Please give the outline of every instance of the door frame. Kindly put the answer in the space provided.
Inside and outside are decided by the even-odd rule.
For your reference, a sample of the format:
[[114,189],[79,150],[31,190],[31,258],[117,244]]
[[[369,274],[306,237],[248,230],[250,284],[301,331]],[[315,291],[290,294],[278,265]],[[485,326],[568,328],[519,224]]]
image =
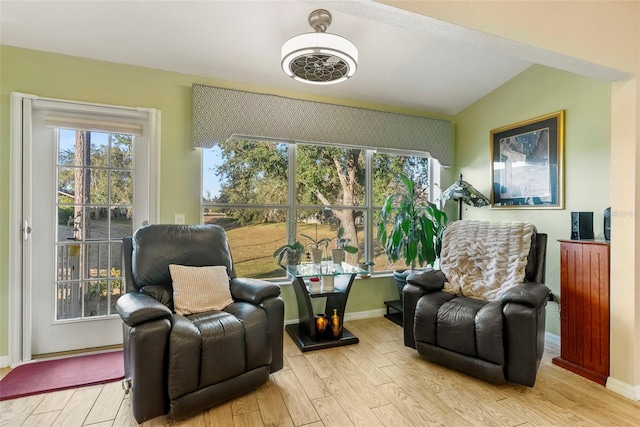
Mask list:
[[32,141],[32,125],[31,121],[32,105],[33,100],[42,100],[72,104],[82,108],[114,108],[148,113],[149,132],[149,156],[149,223],[157,223],[159,218],[160,186],[160,163],[161,117],[160,111],[152,108],[130,107],[42,97],[36,95],[13,92],[10,101],[10,156],[9,257],[9,302],[8,306],[9,340],[9,367],[14,367],[31,360],[31,284],[29,278],[25,276],[23,265],[30,252],[30,240],[23,239],[23,234],[28,233],[23,223],[25,217],[29,217],[29,204],[24,195],[25,190],[30,183],[24,181],[24,174],[29,172]]

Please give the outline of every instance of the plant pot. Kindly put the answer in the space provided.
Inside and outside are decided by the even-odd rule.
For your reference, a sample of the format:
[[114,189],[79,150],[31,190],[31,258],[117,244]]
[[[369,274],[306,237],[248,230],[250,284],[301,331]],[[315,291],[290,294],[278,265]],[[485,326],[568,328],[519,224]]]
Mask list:
[[322,292],[333,292],[335,288],[334,287],[334,276],[328,275],[321,277],[321,286]]
[[395,270],[393,274],[398,289],[399,297],[401,303],[402,305],[402,293],[403,289],[406,284],[406,280],[408,276],[412,273],[411,269],[407,269],[403,270]]
[[302,256],[304,251],[301,249],[289,249],[286,253],[286,265],[294,266],[297,265],[301,264],[301,262]]
[[342,249],[332,249],[332,262],[335,264],[341,264],[344,259],[344,250]]
[[369,267],[367,263],[358,263],[358,268],[363,271],[357,274],[361,278],[368,278],[372,275],[371,274],[369,270]]
[[401,270],[394,270],[394,277],[398,290],[400,302],[402,305],[402,291],[407,282],[408,276],[415,274],[420,274],[426,271],[432,270],[431,266],[424,268],[420,268],[412,270],[411,269]]
[[312,262],[315,264],[319,264],[322,262],[323,254],[323,250],[321,249],[311,249],[311,254]]

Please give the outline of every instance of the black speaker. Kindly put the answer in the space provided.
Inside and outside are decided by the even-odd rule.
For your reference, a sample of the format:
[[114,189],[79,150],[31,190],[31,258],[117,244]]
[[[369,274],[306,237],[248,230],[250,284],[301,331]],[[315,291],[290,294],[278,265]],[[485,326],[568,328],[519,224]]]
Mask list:
[[611,236],[611,209],[610,207],[604,210],[604,234],[605,240],[609,241]]
[[593,212],[571,212],[571,240],[585,240],[594,239],[593,226]]

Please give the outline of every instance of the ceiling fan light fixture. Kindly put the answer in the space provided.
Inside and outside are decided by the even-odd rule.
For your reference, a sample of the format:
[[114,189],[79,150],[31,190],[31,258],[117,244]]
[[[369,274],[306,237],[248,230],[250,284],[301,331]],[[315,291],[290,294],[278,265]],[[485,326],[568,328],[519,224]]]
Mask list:
[[295,80],[310,84],[323,85],[339,83],[348,79],[354,75],[357,69],[358,61],[358,51],[354,44],[345,38],[334,34],[324,32],[331,22],[331,16],[328,11],[320,9],[312,12],[309,18],[309,23],[316,32],[301,34],[290,39],[282,46],[281,64],[284,72]]

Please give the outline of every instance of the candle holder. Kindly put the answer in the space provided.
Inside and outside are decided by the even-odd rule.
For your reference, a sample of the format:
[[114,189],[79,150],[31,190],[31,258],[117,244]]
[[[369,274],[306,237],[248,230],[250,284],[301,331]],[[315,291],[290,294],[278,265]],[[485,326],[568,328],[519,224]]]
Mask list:
[[324,313],[319,314],[315,315],[316,338],[319,338],[325,335],[330,321]]
[[337,309],[333,309],[334,313],[331,317],[331,330],[334,338],[339,338],[341,335],[342,331],[342,327],[341,320],[337,313]]

